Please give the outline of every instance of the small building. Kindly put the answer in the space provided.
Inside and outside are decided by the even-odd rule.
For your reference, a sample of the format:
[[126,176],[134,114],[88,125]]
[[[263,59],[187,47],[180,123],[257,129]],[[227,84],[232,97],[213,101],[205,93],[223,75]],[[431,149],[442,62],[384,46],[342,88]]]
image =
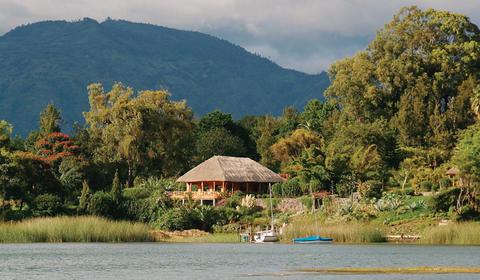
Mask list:
[[448,170],[447,169],[446,175],[451,179],[452,183],[452,187],[456,187],[457,183],[456,181],[456,177],[460,174],[460,170],[456,167],[453,167]]
[[200,200],[201,204],[207,203],[215,205],[216,200],[239,191],[246,193],[261,194],[269,192],[269,186],[273,183],[285,181],[282,177],[264,166],[249,158],[240,157],[214,156],[207,160],[192,169],[176,180],[179,182],[184,182],[186,185],[186,192],[176,192],[172,194],[172,198],[180,199],[184,200],[190,197],[195,200]]

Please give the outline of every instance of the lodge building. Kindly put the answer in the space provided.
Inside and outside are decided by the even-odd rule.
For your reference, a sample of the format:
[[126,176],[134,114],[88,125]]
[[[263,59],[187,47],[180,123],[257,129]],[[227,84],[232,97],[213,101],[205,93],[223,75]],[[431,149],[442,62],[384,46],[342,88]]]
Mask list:
[[211,204],[215,205],[216,201],[227,194],[232,194],[239,191],[246,193],[261,194],[268,193],[270,184],[285,181],[282,177],[264,166],[249,158],[240,157],[214,156],[207,160],[192,169],[177,179],[177,182],[182,182],[186,184],[186,192],[174,192],[171,197],[184,200],[189,197],[195,200],[199,200],[203,204]]

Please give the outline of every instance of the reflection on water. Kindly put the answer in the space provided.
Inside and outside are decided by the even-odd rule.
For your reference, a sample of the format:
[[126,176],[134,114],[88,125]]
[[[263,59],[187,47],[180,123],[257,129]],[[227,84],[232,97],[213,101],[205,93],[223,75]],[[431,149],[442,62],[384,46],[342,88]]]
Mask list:
[[150,243],[108,244],[88,243],[90,244],[8,244],[0,245],[0,279],[113,279],[117,280],[128,279],[309,279],[354,279],[358,280],[395,279],[480,279],[480,275],[469,274],[457,275],[332,275],[307,274],[294,271],[303,268],[334,267],[390,267],[405,266],[409,267],[426,266],[459,266],[480,267],[480,247],[468,246],[426,246],[404,245],[299,245],[277,244],[172,244]]

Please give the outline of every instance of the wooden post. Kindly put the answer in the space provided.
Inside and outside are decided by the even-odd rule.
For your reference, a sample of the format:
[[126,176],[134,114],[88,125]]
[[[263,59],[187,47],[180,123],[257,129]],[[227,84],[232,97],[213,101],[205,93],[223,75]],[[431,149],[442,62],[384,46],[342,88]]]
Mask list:
[[204,192],[204,183],[202,180],[201,185],[201,191]]
[[213,181],[212,186],[212,192],[216,191],[215,190],[215,181]]
[[221,191],[224,192],[225,192],[225,181],[222,181],[222,187]]

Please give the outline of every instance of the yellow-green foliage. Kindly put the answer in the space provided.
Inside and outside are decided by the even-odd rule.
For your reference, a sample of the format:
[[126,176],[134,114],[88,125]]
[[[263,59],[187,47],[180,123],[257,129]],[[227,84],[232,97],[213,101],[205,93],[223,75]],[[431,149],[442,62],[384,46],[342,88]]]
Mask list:
[[463,273],[469,274],[476,273],[476,274],[480,273],[480,268],[474,267],[383,267],[379,268],[365,267],[349,267],[345,268],[313,268],[301,269],[297,271],[304,272],[312,273],[331,274],[351,275],[364,274],[445,274],[456,273],[454,274]]
[[111,221],[104,218],[87,216],[82,217],[63,217],[41,218],[26,220],[16,223],[4,223],[0,224],[0,243],[7,243],[51,242],[129,242],[150,241],[149,229],[146,225],[139,223],[134,223],[123,221]]
[[324,237],[328,237],[333,238],[335,243],[360,243],[383,242],[387,241],[385,237],[386,233],[385,229],[376,225],[351,223],[350,224],[324,225],[315,222],[312,217],[307,217],[309,218],[296,219],[284,230],[282,238],[285,241],[289,241],[294,238],[299,237],[303,237],[313,235],[320,235]]
[[470,245],[480,245],[480,223],[472,222],[467,222],[465,223],[455,223],[443,226],[438,226],[426,228],[422,235],[420,242],[427,244],[447,244]]
[[162,241],[168,242],[191,243],[235,243],[240,241],[240,239],[239,234],[235,233],[214,233],[216,234],[211,234],[199,236],[180,237],[180,236],[167,239],[166,239]]

